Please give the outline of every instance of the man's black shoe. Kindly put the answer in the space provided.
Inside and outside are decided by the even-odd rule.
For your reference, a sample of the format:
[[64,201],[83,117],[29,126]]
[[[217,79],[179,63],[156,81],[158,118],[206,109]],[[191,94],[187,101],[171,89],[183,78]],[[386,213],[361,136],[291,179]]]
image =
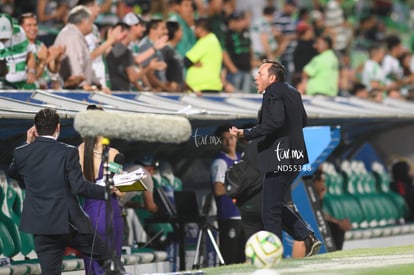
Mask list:
[[322,243],[315,237],[313,233],[309,235],[304,241],[306,249],[306,252],[305,257],[309,257],[315,255],[319,253]]

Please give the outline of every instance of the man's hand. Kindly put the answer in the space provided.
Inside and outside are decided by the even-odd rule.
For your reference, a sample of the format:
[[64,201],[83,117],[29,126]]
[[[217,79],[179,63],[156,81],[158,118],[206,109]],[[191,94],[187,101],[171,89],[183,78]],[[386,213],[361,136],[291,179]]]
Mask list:
[[35,83],[36,79],[36,75],[35,74],[34,69],[30,69],[27,74],[27,78],[26,81],[28,84],[31,84]]
[[66,47],[61,45],[59,46],[55,46],[53,45],[48,48],[48,52],[49,56],[48,61],[49,62],[53,60],[57,60],[59,61],[61,57],[65,52],[66,51]]
[[352,229],[352,226],[349,220],[350,219],[340,219],[342,220],[338,220],[338,224],[339,228],[343,230],[344,231],[348,231]]
[[31,128],[27,130],[27,134],[26,143],[29,144],[33,142],[36,138],[38,136],[35,126],[32,126]]
[[107,40],[112,44],[119,42],[125,38],[128,34],[125,32],[123,32],[120,26],[117,26],[117,27],[109,29],[108,32],[108,36]]
[[48,58],[48,50],[46,46],[44,45],[42,45],[37,53],[37,58],[38,56],[39,63],[46,63],[46,62]]
[[227,93],[231,93],[235,92],[235,87],[229,82],[225,81],[223,84],[223,90]]
[[167,64],[163,61],[159,61],[155,58],[151,60],[149,65],[152,70],[160,70],[158,71],[165,70],[167,68]]
[[199,61],[195,63],[191,66],[195,67],[199,67],[198,68],[202,67],[202,63]]
[[233,126],[233,127],[229,129],[230,134],[237,137],[243,137],[244,135],[244,131],[243,129],[239,129]]
[[157,50],[159,50],[165,47],[167,43],[168,39],[168,37],[169,36],[165,35],[161,37],[154,42],[154,48]]
[[81,82],[85,80],[85,77],[81,75],[73,75],[69,77],[65,80],[64,87],[71,87],[78,86]]
[[124,197],[126,194],[125,192],[118,191],[120,190],[116,187],[113,187],[112,189],[112,193],[115,193],[116,196],[120,198]]
[[103,93],[110,95],[111,94],[111,90],[107,87],[102,87],[101,90]]

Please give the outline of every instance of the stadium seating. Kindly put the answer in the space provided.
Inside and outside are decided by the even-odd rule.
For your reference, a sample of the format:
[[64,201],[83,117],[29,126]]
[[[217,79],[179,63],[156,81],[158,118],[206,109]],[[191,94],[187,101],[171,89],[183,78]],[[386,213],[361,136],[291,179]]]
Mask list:
[[20,234],[18,228],[16,224],[12,219],[9,211],[9,207],[7,203],[8,185],[6,177],[3,171],[0,174],[0,207],[1,205],[0,219],[1,227],[3,228],[1,231],[2,235],[1,238],[3,241],[3,255],[11,258],[15,256],[20,253],[21,249],[21,241]]
[[324,163],[323,168],[327,188],[327,192],[324,198],[324,204],[323,202],[324,211],[334,217],[339,218],[337,219],[349,218],[354,228],[368,228],[368,223],[357,201],[345,191],[343,184],[344,179],[343,176],[336,171],[334,165],[330,163]]
[[[22,189],[18,185],[16,181],[9,181],[9,184],[7,188],[7,204],[11,220],[15,223],[16,227],[20,224],[21,215],[23,203],[23,197],[24,195]],[[38,258],[34,250],[34,241],[32,235],[21,231],[19,231],[21,242],[21,253],[25,258],[20,257],[21,260],[26,259],[33,259]]]
[[376,162],[372,164],[372,173],[367,170],[363,162],[354,160],[350,161],[344,160],[340,165],[340,172],[336,171],[335,166],[331,163],[324,163],[322,167],[324,173],[327,192],[324,198],[323,206],[323,210],[327,213],[339,219],[349,218],[353,226],[353,230],[347,232],[346,239],[354,239],[374,237],[394,235],[402,233],[409,233],[403,231],[412,227],[402,225],[408,209],[402,197],[398,194],[389,190],[390,178],[384,168],[380,163]]
[[382,164],[378,162],[374,162],[372,165],[372,170],[374,175],[376,179],[377,187],[378,192],[386,196],[397,206],[398,214],[400,218],[400,223],[402,223],[401,217],[405,217],[409,214],[409,209],[403,198],[398,194],[390,190],[390,184],[391,180],[389,174],[385,170]]

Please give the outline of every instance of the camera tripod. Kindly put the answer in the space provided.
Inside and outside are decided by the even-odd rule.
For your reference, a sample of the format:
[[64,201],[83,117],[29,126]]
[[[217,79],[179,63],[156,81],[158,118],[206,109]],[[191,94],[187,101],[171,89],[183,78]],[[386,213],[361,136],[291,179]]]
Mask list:
[[119,275],[124,274],[124,268],[120,260],[117,256],[114,247],[115,241],[113,236],[114,232],[113,221],[113,210],[111,202],[111,190],[114,185],[113,179],[113,175],[109,169],[109,140],[105,138],[102,142],[104,147],[103,152],[102,158],[104,170],[105,190],[105,199],[106,223],[105,225],[106,229],[105,231],[108,237],[105,240],[105,246],[106,252],[109,258],[104,264],[105,275]]
[[217,229],[212,225],[207,222],[203,221],[200,225],[200,230],[199,230],[197,243],[195,255],[192,269],[199,269],[201,264],[200,265],[201,255],[201,250],[203,242],[204,240],[204,250],[207,243],[207,237],[208,237],[210,241],[219,260],[220,265],[224,265],[225,263],[221,253],[219,249],[215,239],[212,233],[212,229],[213,230],[217,231]]

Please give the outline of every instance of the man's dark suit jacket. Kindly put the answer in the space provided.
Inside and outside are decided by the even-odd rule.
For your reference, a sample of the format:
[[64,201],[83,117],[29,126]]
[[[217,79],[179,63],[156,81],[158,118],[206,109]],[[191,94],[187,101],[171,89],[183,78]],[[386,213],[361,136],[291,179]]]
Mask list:
[[9,177],[17,179],[21,187],[26,189],[20,226],[22,231],[34,234],[54,235],[57,234],[66,234],[70,232],[69,223],[80,233],[92,233],[93,231],[91,223],[88,217],[81,208],[77,195],[98,199],[104,199],[105,195],[105,188],[92,183],[86,180],[83,176],[79,160],[78,150],[74,147],[57,141],[51,138],[43,137],[39,136],[34,142],[22,146],[15,149],[12,162],[7,171]]
[[244,135],[247,140],[253,140],[247,149],[247,156],[253,165],[263,172],[280,171],[300,171],[302,165],[309,162],[303,134],[303,129],[306,125],[307,117],[302,101],[300,93],[292,86],[287,83],[276,82],[267,87],[263,96],[261,109],[259,112],[258,124],[252,128],[244,130]]

